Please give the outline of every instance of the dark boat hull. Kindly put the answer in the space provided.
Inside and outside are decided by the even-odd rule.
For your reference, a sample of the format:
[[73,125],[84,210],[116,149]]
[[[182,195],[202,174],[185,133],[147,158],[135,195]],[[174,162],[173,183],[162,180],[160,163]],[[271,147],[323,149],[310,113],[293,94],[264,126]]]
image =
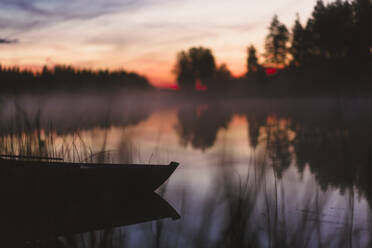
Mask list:
[[0,193],[28,193],[45,194],[57,196],[61,194],[66,195],[76,195],[103,194],[126,193],[139,194],[145,192],[152,192],[165,182],[178,166],[178,163],[173,162],[168,165],[128,165],[118,164],[114,165],[110,164],[99,165],[95,164],[85,164],[31,161],[4,159],[0,159]]

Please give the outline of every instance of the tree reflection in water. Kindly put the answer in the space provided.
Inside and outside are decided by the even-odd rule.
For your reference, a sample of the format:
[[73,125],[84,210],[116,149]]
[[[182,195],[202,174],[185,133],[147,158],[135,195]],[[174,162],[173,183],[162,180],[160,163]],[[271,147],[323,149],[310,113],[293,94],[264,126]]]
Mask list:
[[191,103],[180,107],[178,114],[179,124],[175,127],[180,139],[180,144],[186,147],[190,143],[194,148],[204,150],[213,146],[215,143],[218,131],[224,128],[225,130],[232,117],[232,113],[225,113],[219,104],[214,105],[202,104],[195,104]]

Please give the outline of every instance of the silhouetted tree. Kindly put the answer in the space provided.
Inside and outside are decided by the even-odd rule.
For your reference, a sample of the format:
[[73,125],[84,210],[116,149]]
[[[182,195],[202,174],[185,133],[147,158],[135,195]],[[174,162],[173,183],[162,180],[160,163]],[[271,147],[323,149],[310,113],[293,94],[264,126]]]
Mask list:
[[228,69],[227,65],[223,63],[224,64],[222,64],[216,69],[215,76],[217,80],[222,80],[222,81],[226,80],[230,80],[232,78],[232,74],[230,70]]
[[300,22],[300,19],[298,14],[297,13],[295,23],[292,29],[292,39],[291,46],[289,50],[292,56],[292,61],[291,61],[294,66],[298,66],[302,64],[304,59],[305,49],[305,31]]
[[214,72],[215,74],[216,67],[215,60],[213,55],[210,49],[200,47],[198,48],[192,48],[189,50],[189,54],[191,58],[193,69],[195,73],[197,79],[200,79],[203,83],[207,83],[207,80],[213,77]]
[[371,29],[372,17],[372,0],[355,0],[352,2],[352,6],[354,14],[354,19],[353,38],[352,42],[353,48],[352,54],[353,52],[354,58],[360,59],[362,64],[365,64],[366,61],[371,61],[372,55],[371,48],[372,50],[372,33]]
[[213,79],[209,79],[208,82],[208,89],[213,90],[222,91],[220,90],[225,90],[231,86],[230,83],[234,78],[231,72],[225,63],[224,63],[217,67],[213,77]]
[[252,45],[250,45],[247,50],[248,55],[247,60],[247,74],[253,73],[258,71],[260,66],[258,63],[258,59],[256,53],[256,48]]
[[256,91],[257,93],[257,89],[263,86],[266,78],[265,68],[258,63],[257,52],[256,48],[252,45],[250,45],[247,49],[247,69],[246,78],[248,83],[244,86],[248,92],[252,92]]
[[332,60],[344,58],[350,55],[350,45],[352,41],[353,15],[351,4],[349,2],[338,0],[335,2],[325,5],[323,1],[319,0],[316,5],[312,13],[312,17],[308,21],[306,29],[311,35],[312,46],[309,52],[314,57],[318,57],[323,60]]
[[192,47],[187,52],[183,51],[179,53],[177,57],[177,61],[173,72],[177,75],[177,81],[181,89],[193,89],[197,80],[199,80],[204,84],[209,86],[215,74],[216,70],[216,66],[214,57],[210,49],[205,48],[201,47]]
[[269,28],[269,33],[266,37],[265,42],[265,52],[266,62],[281,65],[285,64],[287,59],[287,54],[288,50],[287,45],[289,38],[289,33],[285,25],[279,22],[277,14],[273,18]]
[[210,89],[217,90],[224,90],[230,87],[231,87],[229,83],[233,80],[233,76],[231,72],[228,68],[226,64],[221,64],[216,70],[214,78],[213,84],[210,83],[208,84]]
[[189,56],[186,52],[182,51],[177,56],[177,62],[175,67],[174,72],[177,76],[177,82],[180,88],[184,90],[190,90],[194,89],[195,85],[196,76],[193,70],[192,62],[190,57]]

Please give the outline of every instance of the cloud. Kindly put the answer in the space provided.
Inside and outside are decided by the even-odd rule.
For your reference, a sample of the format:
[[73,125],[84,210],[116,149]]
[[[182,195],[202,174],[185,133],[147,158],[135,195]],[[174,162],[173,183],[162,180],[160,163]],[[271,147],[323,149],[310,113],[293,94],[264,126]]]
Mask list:
[[11,44],[18,43],[18,40],[16,39],[10,39],[0,38],[0,44]]
[[192,22],[176,23],[168,23],[164,22],[160,23],[144,23],[143,26],[145,28],[154,29],[175,30],[192,31],[203,29],[204,30],[220,30],[243,31],[248,31],[253,30],[258,27],[267,23],[267,20],[260,20],[260,21],[241,23],[233,23],[229,24],[213,23]]
[[[69,0],[52,0],[48,1],[42,0],[0,0],[0,4],[10,9],[21,11],[25,13],[30,14],[36,16],[47,16],[61,18],[65,18],[74,17],[83,19],[86,18],[93,18],[102,14],[113,11],[117,8],[122,6],[126,6],[135,5],[137,1],[131,0],[126,0],[119,2],[112,0],[103,1],[95,0],[87,1],[89,0],[75,0],[77,1]],[[139,3],[144,1],[138,1]]]
[[5,5],[9,5],[7,6],[13,7],[17,9],[22,10],[36,14],[45,14],[45,12],[40,9],[39,9],[36,7],[35,6],[36,1],[34,0],[28,0],[30,1],[24,0],[0,0],[0,4]]
[[[159,1],[151,0],[107,0],[103,1],[99,0],[0,0],[0,14],[1,18],[0,27],[4,27],[19,31],[26,31],[31,28],[42,27],[55,23],[66,21],[79,20],[87,20],[97,18],[104,15],[120,12],[127,12],[136,10],[145,6],[157,3]],[[13,13],[13,15],[9,15],[9,13]],[[14,16],[18,16],[15,20]]]

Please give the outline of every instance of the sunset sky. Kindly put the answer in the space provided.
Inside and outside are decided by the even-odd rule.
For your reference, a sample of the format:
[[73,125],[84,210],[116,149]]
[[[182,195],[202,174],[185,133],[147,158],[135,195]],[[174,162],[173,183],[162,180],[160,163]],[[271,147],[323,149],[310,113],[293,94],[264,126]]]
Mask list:
[[0,64],[17,65],[24,67],[39,68],[43,65],[67,64],[87,68],[124,69],[137,72],[148,77],[153,84],[160,86],[174,83],[175,77],[171,72],[178,51],[187,49],[192,46],[204,46],[212,49],[218,64],[226,63],[235,76],[244,74],[246,63],[246,48],[251,43],[257,46],[259,53],[263,53],[263,42],[267,32],[267,28],[274,14],[278,14],[280,20],[291,29],[297,11],[303,23],[309,16],[315,4],[316,0],[208,0],[199,1],[195,0],[0,0]]

